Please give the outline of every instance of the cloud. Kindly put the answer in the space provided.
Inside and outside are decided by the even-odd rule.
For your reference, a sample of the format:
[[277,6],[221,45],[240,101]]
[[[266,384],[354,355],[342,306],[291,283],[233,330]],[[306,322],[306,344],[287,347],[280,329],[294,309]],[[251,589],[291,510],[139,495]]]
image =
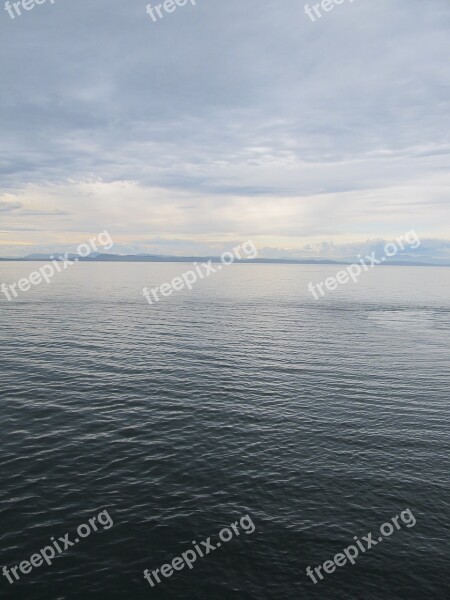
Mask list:
[[[262,3],[258,0],[199,1],[191,10],[178,10],[154,24],[145,11],[145,2],[79,0],[75,3],[43,4],[15,19],[0,18],[2,86],[0,92],[0,165],[2,227],[11,243],[33,243],[36,247],[84,240],[83,235],[112,227],[124,248],[145,248],[144,239],[173,240],[172,251],[217,247],[232,240],[253,237],[263,247],[298,250],[311,243],[362,243],[365,239],[394,237],[413,227],[423,236],[436,239],[449,237],[450,187],[448,168],[450,156],[448,79],[450,74],[448,26],[450,21],[449,0],[378,0],[344,4],[315,23],[311,23],[298,0]],[[10,202],[22,205],[2,210]],[[29,59],[18,62],[24,51]]]
[[11,212],[20,208],[21,208],[21,203],[17,201],[12,202],[10,201],[1,201],[0,199],[0,212]]
[[[331,241],[305,245],[301,248],[294,250],[283,248],[274,248],[266,247],[259,250],[259,257],[266,258],[312,259],[317,258],[335,260],[355,261],[359,255],[367,256],[375,252],[375,256],[382,257],[385,253],[384,248],[387,243],[395,243],[395,238],[388,239],[374,239],[352,244],[337,244]],[[401,260],[439,262],[450,264],[450,241],[435,239],[420,239],[420,246],[412,248],[406,241],[404,250],[398,252],[393,259],[397,261]]]

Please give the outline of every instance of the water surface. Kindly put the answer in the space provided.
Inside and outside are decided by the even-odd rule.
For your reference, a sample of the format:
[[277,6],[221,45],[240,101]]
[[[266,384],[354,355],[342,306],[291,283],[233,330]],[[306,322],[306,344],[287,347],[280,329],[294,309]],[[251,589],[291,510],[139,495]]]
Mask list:
[[[307,292],[307,284],[335,274],[335,266],[234,265],[197,284],[192,291],[179,292],[150,307],[142,295],[142,288],[167,282],[187,269],[186,264],[79,264],[11,302],[0,297],[0,431],[2,482],[0,489],[0,548],[2,565],[17,565],[49,543],[50,536],[61,537],[106,508],[115,526],[90,536],[62,555],[50,566],[37,568],[11,586],[4,576],[0,581],[2,597],[25,600],[163,599],[238,600],[283,599],[357,600],[448,599],[448,520],[450,269],[380,267],[317,301]],[[253,535],[243,535],[152,589],[143,578],[143,569],[157,569],[192,546],[191,541],[205,539],[248,513],[257,527]],[[342,567],[315,586],[304,570],[324,562],[404,509],[409,507],[418,521],[414,528],[404,528],[360,558],[355,566]],[[31,263],[0,263],[0,281],[14,282],[42,265]]]

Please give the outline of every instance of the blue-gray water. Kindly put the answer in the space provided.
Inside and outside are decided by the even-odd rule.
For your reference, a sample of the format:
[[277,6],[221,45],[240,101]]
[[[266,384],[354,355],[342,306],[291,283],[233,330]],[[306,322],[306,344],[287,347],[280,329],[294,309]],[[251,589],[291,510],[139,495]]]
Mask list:
[[[147,598],[202,600],[299,600],[447,600],[449,585],[449,389],[450,269],[380,267],[316,302],[306,291],[307,282],[323,280],[337,270],[329,266],[235,265],[150,307],[142,296],[142,287],[162,284],[188,268],[182,264],[94,264],[79,264],[56,276],[52,284],[34,288],[11,303],[0,297],[0,441],[1,445],[0,534],[1,565],[16,566],[56,539],[106,508],[114,521],[114,527],[95,533],[61,555],[52,565],[36,568],[12,585],[1,575],[0,597],[23,600],[139,600]],[[204,540],[248,513],[257,527],[252,535],[242,535],[152,589],[143,578],[143,569],[157,569],[191,547],[193,540]],[[305,574],[306,567],[321,564],[408,507],[415,514],[416,526],[401,530],[316,585]],[[39,267],[40,263],[0,263],[0,281],[14,282]]]

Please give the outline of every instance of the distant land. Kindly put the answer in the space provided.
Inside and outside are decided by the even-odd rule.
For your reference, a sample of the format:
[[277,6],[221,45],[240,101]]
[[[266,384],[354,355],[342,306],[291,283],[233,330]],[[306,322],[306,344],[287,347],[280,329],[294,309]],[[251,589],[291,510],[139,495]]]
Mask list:
[[[67,257],[70,261],[76,258],[81,262],[179,262],[206,262],[210,260],[214,263],[221,262],[220,257],[214,256],[181,256],[149,255],[143,254],[129,255],[92,253],[89,257],[81,257],[71,253],[67,253]],[[255,258],[253,259],[236,259],[234,263],[281,264],[326,265],[347,265],[358,262],[355,258],[344,258],[335,260],[327,259],[309,259]],[[399,260],[387,260],[378,266],[417,266],[450,267],[450,264],[441,259],[421,260],[411,260],[406,258]],[[62,257],[64,253],[60,253],[56,252],[51,254],[32,254],[24,257],[6,258],[0,258],[0,261],[15,262],[40,261],[50,261],[54,258]]]

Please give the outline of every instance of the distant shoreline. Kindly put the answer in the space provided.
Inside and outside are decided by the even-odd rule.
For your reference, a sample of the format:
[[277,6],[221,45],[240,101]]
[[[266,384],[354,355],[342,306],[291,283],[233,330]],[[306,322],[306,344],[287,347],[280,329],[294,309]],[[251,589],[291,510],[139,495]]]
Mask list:
[[[130,255],[120,255],[104,254],[96,256],[84,257],[80,257],[74,254],[68,254],[69,259],[78,258],[80,262],[105,262],[109,263],[113,262],[140,263],[190,263],[210,260],[214,263],[222,262],[220,257],[208,256],[176,257],[144,255],[146,256]],[[236,260],[234,264],[273,264],[296,265],[348,265],[352,264],[351,260],[301,259],[270,259],[257,258],[249,260]],[[442,263],[433,263],[413,261],[400,261],[387,261],[382,264],[376,266],[395,266],[446,267],[450,267],[450,264]],[[44,262],[52,260],[50,256],[55,256],[59,253],[55,253],[55,255],[41,256],[34,256],[14,258],[0,257],[0,262]]]

